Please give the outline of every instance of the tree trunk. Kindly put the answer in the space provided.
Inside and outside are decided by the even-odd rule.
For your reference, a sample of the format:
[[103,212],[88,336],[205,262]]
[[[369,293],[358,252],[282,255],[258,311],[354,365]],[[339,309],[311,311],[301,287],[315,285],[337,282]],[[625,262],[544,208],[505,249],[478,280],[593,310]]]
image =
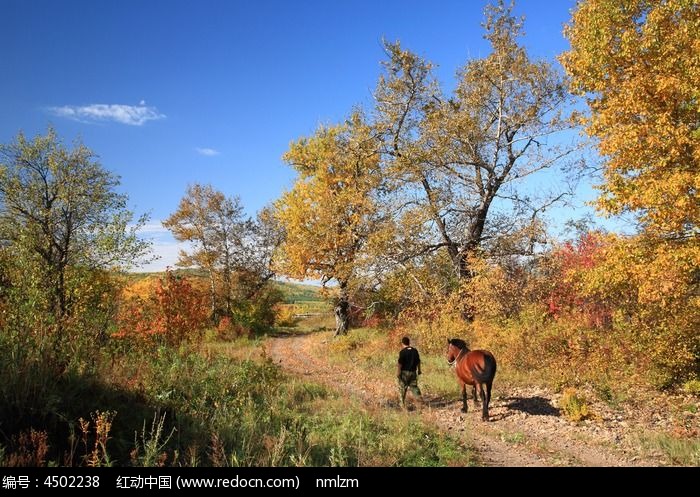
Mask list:
[[451,251],[450,254],[456,274],[461,282],[467,282],[471,280],[473,276],[469,263],[469,257],[477,254],[479,250],[488,212],[494,195],[489,194],[484,198],[470,227],[466,241],[462,248],[458,250]]
[[209,277],[209,289],[211,305],[210,306],[210,318],[215,326],[218,326],[218,322],[216,300],[215,277],[213,269],[208,269]]
[[63,268],[59,268],[58,271],[55,292],[57,304],[56,305],[57,311],[56,316],[59,321],[62,321],[68,315],[67,308],[66,288],[65,283],[65,271]]
[[473,322],[475,315],[475,309],[473,305],[473,301],[469,294],[470,290],[468,284],[474,276],[469,263],[469,257],[476,253],[476,249],[472,246],[469,250],[461,250],[457,258],[453,261],[455,265],[455,269],[458,274],[460,283],[459,292],[459,302],[460,300],[459,311],[461,316],[464,321],[469,323]]
[[468,281],[472,275],[469,265],[469,256],[474,253],[472,252],[461,250],[457,250],[454,254],[450,251],[450,258],[452,262],[454,273],[458,278],[460,282]]
[[340,296],[334,310],[336,323],[336,327],[335,336],[345,335],[348,333],[349,325],[349,311],[350,309],[349,298],[347,290],[347,282],[340,282]]
[[226,316],[230,317],[233,315],[232,310],[233,307],[232,302],[232,284],[231,280],[232,278],[230,270],[228,264],[228,259],[222,273],[223,286],[225,310]]

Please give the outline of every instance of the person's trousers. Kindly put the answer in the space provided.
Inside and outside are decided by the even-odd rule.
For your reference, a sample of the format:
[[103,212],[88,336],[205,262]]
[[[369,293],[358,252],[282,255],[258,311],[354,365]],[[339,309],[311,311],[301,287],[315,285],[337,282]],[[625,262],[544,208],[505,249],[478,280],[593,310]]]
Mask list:
[[417,381],[417,373],[412,371],[401,371],[400,375],[398,379],[399,395],[401,406],[404,407],[405,405],[405,398],[407,390],[410,388],[414,396],[419,397],[421,396],[421,392],[418,386]]

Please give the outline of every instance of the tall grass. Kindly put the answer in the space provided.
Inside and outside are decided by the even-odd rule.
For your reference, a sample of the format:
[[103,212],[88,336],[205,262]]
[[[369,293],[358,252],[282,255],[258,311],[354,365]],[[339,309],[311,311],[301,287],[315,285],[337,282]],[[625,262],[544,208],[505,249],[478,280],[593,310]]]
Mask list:
[[[259,341],[243,339],[238,343],[226,345],[145,348],[129,350],[122,346],[92,349],[90,356],[91,369],[69,368],[57,375],[35,354],[17,355],[13,367],[1,366],[2,422],[10,436],[0,440],[3,463],[17,465],[132,465],[136,466],[187,465],[242,466],[464,465],[473,463],[472,455],[457,442],[444,437],[426,425],[398,414],[377,413],[320,385],[289,378],[262,353]],[[11,416],[17,421],[13,426],[8,423]],[[4,352],[11,351],[6,342]]]
[[647,433],[640,436],[640,440],[642,444],[648,451],[662,454],[673,464],[688,466],[700,466],[700,440],[696,438],[681,438],[666,434],[654,433]]

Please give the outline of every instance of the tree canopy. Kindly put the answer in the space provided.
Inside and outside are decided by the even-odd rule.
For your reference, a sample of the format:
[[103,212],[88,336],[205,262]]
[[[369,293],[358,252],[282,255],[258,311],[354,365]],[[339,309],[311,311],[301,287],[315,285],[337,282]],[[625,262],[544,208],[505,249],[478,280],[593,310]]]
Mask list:
[[566,31],[572,47],[561,59],[571,77],[572,89],[587,98],[591,113],[586,117],[588,134],[595,139],[602,158],[602,181],[597,206],[608,215],[631,214],[637,222],[638,233],[630,237],[613,237],[597,271],[590,271],[586,276],[588,286],[606,297],[626,295],[625,307],[634,325],[636,342],[652,344],[647,352],[662,373],[657,381],[666,385],[697,375],[700,355],[700,221],[700,39],[700,4],[695,0],[585,0],[580,2]]
[[238,197],[228,197],[210,185],[193,184],[188,187],[176,210],[162,224],[173,233],[176,240],[191,243],[191,248],[180,251],[178,265],[185,267],[199,267],[208,272],[211,309],[212,314],[232,315],[235,302],[251,298],[274,274],[271,268],[271,258],[279,239],[279,234],[268,210],[264,210],[256,221],[246,216],[242,203]]
[[321,279],[324,284],[332,280],[337,282],[340,292],[337,310],[338,320],[338,334],[347,331],[348,292],[362,274],[360,259],[370,236],[378,229],[377,189],[382,181],[377,144],[372,127],[366,123],[362,115],[357,111],[343,124],[331,127],[321,127],[312,138],[305,138],[293,143],[284,158],[300,175],[292,188],[275,203],[277,218],[287,235],[279,250],[278,266],[282,274],[298,279],[311,278]]
[[412,244],[399,244],[410,249],[404,252],[404,258],[441,249],[446,249],[458,278],[470,277],[468,258],[482,249],[491,254],[532,253],[534,244],[541,239],[540,215],[553,203],[563,198],[566,190],[548,192],[542,187],[537,194],[525,187],[525,180],[538,172],[559,166],[565,174],[570,170],[577,146],[568,143],[562,133],[573,126],[566,115],[570,101],[563,76],[546,61],[532,61],[517,40],[522,34],[523,20],[513,16],[511,7],[501,1],[486,8],[485,37],[493,48],[489,56],[468,61],[459,72],[457,86],[452,95],[444,95],[432,75],[432,64],[395,43],[386,45],[388,60],[376,91],[378,128],[384,131],[385,172],[392,177],[399,217],[410,232],[421,233]]
[[78,295],[70,280],[83,270],[124,268],[131,265],[147,253],[149,244],[138,237],[137,232],[146,220],[143,216],[134,223],[132,212],[127,209],[127,196],[116,192],[119,182],[117,177],[103,168],[92,151],[78,141],[71,150],[65,147],[51,127],[45,135],[29,140],[21,132],[12,143],[0,146],[0,248],[13,252],[16,261],[21,261],[24,280],[33,280],[45,295],[48,306],[58,321],[70,315]]
[[675,238],[697,237],[700,233],[700,203],[698,196],[700,185],[700,6],[696,0],[587,0],[580,2],[566,31],[572,49],[562,56],[562,61],[572,80],[572,89],[587,97],[591,111],[588,126],[588,133],[597,139],[600,152],[605,159],[599,207],[609,214],[634,213],[643,229],[658,235]]

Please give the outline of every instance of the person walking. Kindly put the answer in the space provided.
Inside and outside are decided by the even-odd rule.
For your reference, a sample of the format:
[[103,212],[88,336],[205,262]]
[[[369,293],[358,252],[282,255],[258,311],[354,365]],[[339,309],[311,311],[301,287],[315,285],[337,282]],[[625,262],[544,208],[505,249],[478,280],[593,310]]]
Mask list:
[[410,339],[404,336],[401,341],[402,347],[398,358],[397,375],[398,381],[400,402],[401,408],[405,409],[405,399],[408,388],[410,388],[414,396],[419,399],[422,399],[421,392],[417,384],[418,377],[421,373],[421,367],[420,356],[418,350],[410,345]]

